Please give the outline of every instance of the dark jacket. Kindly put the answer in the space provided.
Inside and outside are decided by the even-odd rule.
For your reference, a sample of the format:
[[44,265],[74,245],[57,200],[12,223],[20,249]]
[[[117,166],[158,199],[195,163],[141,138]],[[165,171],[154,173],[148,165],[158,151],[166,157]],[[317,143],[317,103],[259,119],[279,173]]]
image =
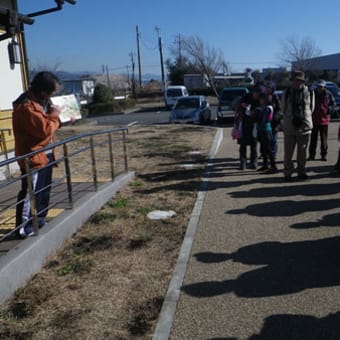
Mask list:
[[334,105],[335,101],[333,96],[327,89],[323,89],[325,90],[320,93],[316,90],[314,91],[315,99],[315,106],[314,110],[312,114],[313,125],[328,125],[330,121],[330,108]]
[[254,115],[255,110],[259,105],[259,101],[254,99],[252,93],[248,93],[241,99],[240,104],[238,110],[238,116],[242,123],[242,136],[239,140],[239,143],[246,144],[251,144],[256,143],[256,124],[255,113]]

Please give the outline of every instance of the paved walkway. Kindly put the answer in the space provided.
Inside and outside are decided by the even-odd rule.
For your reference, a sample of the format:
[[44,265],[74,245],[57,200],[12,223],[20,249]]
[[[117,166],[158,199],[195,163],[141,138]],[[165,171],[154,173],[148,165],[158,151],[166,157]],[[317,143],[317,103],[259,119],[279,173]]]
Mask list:
[[[213,162],[205,193],[205,197],[194,240],[171,331],[170,339],[191,340],[209,339],[291,340],[297,339],[340,340],[340,179],[328,175],[336,160],[339,145],[336,135],[338,123],[334,122],[330,125],[328,162],[317,160],[307,164],[310,176],[310,180],[285,183],[281,173],[273,175],[264,175],[252,170],[238,171],[238,146],[230,137],[230,129],[225,129],[223,142]],[[283,138],[280,134],[279,145],[280,153],[278,159],[282,160]],[[282,170],[282,161],[277,164]]]

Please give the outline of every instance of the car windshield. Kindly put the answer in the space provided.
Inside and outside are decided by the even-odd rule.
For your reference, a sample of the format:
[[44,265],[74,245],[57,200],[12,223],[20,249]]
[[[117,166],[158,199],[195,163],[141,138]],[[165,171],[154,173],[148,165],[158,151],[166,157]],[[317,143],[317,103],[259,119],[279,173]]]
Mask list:
[[195,108],[199,108],[200,103],[199,98],[183,98],[178,100],[175,106],[175,109],[186,109]]
[[241,96],[243,96],[245,93],[245,91],[241,89],[237,90],[230,90],[222,91],[221,96],[221,100],[224,101],[233,101],[236,97]]
[[181,89],[168,89],[167,92],[167,96],[172,97],[178,97],[182,96],[182,92]]

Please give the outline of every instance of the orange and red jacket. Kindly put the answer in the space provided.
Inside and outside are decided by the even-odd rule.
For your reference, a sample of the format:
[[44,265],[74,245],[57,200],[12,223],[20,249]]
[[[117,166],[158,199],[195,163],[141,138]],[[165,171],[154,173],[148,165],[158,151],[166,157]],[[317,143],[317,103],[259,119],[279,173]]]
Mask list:
[[[61,123],[57,114],[53,113],[45,113],[43,107],[37,102],[30,98],[29,92],[19,97],[13,104],[13,114],[12,119],[14,136],[15,138],[15,156],[21,156],[46,147],[50,143],[55,141],[54,135],[55,131],[59,128]],[[47,156],[44,152],[36,154],[30,158],[30,168],[41,168],[48,164],[49,160]],[[25,169],[25,161],[23,160],[18,161],[18,162],[21,169]]]

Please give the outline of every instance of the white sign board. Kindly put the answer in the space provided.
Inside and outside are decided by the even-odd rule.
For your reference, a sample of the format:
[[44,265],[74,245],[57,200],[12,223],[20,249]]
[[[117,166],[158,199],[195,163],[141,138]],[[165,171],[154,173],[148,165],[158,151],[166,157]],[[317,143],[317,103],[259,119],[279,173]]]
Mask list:
[[76,95],[70,94],[72,95],[68,95],[51,97],[51,102],[52,100],[53,105],[59,106],[61,108],[61,112],[59,117],[61,122],[64,123],[64,122],[68,122],[72,119],[75,120],[80,119],[82,118],[79,105],[75,96]]

